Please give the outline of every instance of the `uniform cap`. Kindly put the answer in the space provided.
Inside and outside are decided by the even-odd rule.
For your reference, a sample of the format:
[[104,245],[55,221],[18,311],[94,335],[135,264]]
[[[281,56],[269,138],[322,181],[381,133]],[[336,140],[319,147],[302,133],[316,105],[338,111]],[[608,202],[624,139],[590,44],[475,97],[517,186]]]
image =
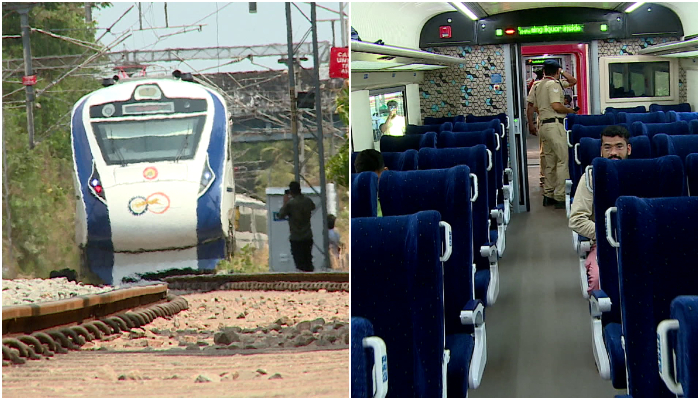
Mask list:
[[548,59],[544,61],[544,65],[552,66],[557,68],[561,68],[561,66],[556,60],[552,59]]

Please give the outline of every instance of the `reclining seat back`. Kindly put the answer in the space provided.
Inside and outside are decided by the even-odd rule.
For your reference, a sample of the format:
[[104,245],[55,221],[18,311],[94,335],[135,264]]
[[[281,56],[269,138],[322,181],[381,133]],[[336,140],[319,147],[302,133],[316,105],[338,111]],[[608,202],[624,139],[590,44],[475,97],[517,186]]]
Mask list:
[[687,179],[688,192],[689,196],[698,196],[698,153],[692,153],[687,156],[685,162],[685,171]]
[[689,124],[685,121],[679,121],[667,123],[643,123],[638,121],[633,123],[630,132],[633,136],[644,135],[648,136],[651,141],[656,134],[664,133],[670,135],[686,135],[690,134]]
[[443,124],[443,123],[448,122],[452,123],[455,119],[455,117],[425,117],[424,120],[424,125],[428,125]]
[[689,122],[690,128],[690,133],[693,134],[697,135],[698,133],[698,120],[693,120]]
[[[568,161],[570,178],[572,182],[571,197],[573,199],[580,178],[585,168],[586,167],[578,163],[582,161],[581,151],[582,152],[580,143],[583,138],[589,138],[600,139],[600,132],[609,125],[592,125],[588,126],[577,123],[572,126],[569,136],[571,146],[568,147],[569,157]],[[599,156],[600,151],[598,151]]]
[[[602,141],[601,139],[587,138],[581,138],[580,151],[579,155],[581,163],[580,166],[584,172],[587,166],[592,165],[593,159],[600,157]],[[630,143],[632,150],[628,158],[629,159],[647,159],[654,158],[649,140],[646,136],[630,137]]]
[[403,152],[385,152],[381,153],[383,158],[385,167],[391,170],[398,171],[417,170],[418,154],[418,150],[410,149]]
[[649,106],[650,112],[659,112],[657,111],[664,112],[672,111],[681,112],[691,112],[691,107],[689,103],[684,103],[669,105],[661,105],[654,103]]
[[615,124],[615,118],[613,114],[582,115],[574,114],[568,114],[565,118],[565,129],[572,129],[574,125],[579,124],[585,126],[602,125],[606,126]]
[[364,318],[352,316],[351,319],[351,397],[356,398],[368,398],[373,397],[372,377],[371,374],[373,362],[372,349],[364,349],[363,342],[363,338],[374,336],[374,331],[371,322]]
[[477,271],[475,277],[475,298],[480,299],[486,304],[486,291],[490,282],[488,258],[481,257],[480,250],[481,246],[492,244],[489,238],[489,228],[488,223],[490,216],[488,196],[492,193],[488,188],[488,170],[488,153],[485,145],[478,145],[473,147],[438,149],[430,149],[426,148],[419,151],[419,169],[424,170],[451,168],[458,165],[467,165],[471,173],[476,175],[477,181],[478,197],[472,204],[472,222],[473,252]]
[[351,155],[351,172],[352,174],[356,173],[355,164],[354,166],[357,157],[359,154],[359,152],[352,152]]
[[356,173],[351,175],[351,218],[366,217],[377,217],[377,200],[378,178],[375,172],[366,171],[361,173]]
[[698,112],[685,112],[667,111],[667,118],[669,122],[681,121],[685,121],[689,122],[693,120],[698,120]]
[[502,125],[501,129],[502,153],[502,160],[504,164],[504,169],[507,165],[508,155],[507,151],[509,138],[508,132],[509,126],[509,121],[506,113],[500,113],[496,115],[486,116],[475,116],[471,114],[467,114],[465,122],[470,123],[489,123],[496,118]]
[[617,199],[621,196],[635,196],[643,198],[666,197],[674,197],[683,196],[684,179],[682,162],[678,156],[666,156],[660,158],[636,160],[610,160],[600,157],[593,160],[593,185],[595,228],[597,243],[597,256],[599,265],[600,287],[609,297],[612,303],[612,311],[604,313],[602,318],[604,327],[610,323],[620,323],[620,306],[619,283],[615,250],[606,240],[605,219],[605,213],[607,209],[614,206]]
[[684,161],[689,154],[698,152],[698,135],[676,135],[658,134],[654,136],[652,141],[654,150],[654,155],[657,157],[668,155],[677,155]]
[[399,136],[383,135],[380,140],[380,152],[402,152],[411,149],[417,150],[423,147],[436,147],[436,132],[428,132],[421,135],[409,135]]
[[459,132],[441,132],[438,141],[438,148],[472,147],[483,143],[491,153],[492,157],[492,167],[488,174],[489,202],[489,210],[496,209],[497,201],[497,190],[502,189],[503,184],[502,180],[503,174],[503,170],[499,167],[501,166],[500,151],[496,151],[496,132],[492,129],[488,129],[483,131]]
[[460,123],[454,123],[454,132],[467,132],[480,131],[492,129],[498,134],[497,145],[500,153],[499,157],[500,161],[499,165],[501,178],[500,179],[500,188],[503,185],[502,180],[503,169],[507,167],[508,154],[507,149],[507,136],[505,133],[505,124],[501,125],[501,121],[497,119],[492,119],[486,122]]
[[472,193],[469,167],[462,165],[448,169],[405,171],[401,172],[385,171],[379,183],[379,195],[383,216],[406,215],[426,210],[437,210],[444,221],[452,227],[452,254],[444,264],[445,274],[445,327],[447,335],[458,333],[472,333],[471,327],[462,325],[459,316],[463,306],[470,300],[474,299],[472,268],[473,259],[472,242],[472,210],[471,201]]
[[679,327],[677,335],[677,342],[675,347],[676,359],[676,369],[679,382],[683,390],[683,397],[690,398],[698,398],[698,296],[678,296],[671,302],[671,319],[679,320]]
[[661,321],[669,318],[671,301],[679,295],[697,295],[698,268],[697,264],[698,252],[698,198],[689,197],[644,199],[628,196],[618,198],[616,221],[617,228],[622,322],[622,330],[624,337],[629,393],[634,397],[674,397],[660,378],[657,364],[656,337],[656,328]]
[[666,123],[666,117],[665,113],[661,111],[656,112],[640,113],[630,113],[622,112],[618,113],[619,122],[626,123],[630,128],[633,122],[639,121],[645,123]]
[[373,322],[375,334],[383,339],[391,356],[387,361],[387,369],[390,376],[387,397],[443,397],[442,368],[445,342],[443,298],[443,270],[440,260],[442,240],[439,225],[441,218],[437,211],[425,211],[413,215],[389,217],[353,219],[351,223],[351,240],[353,272],[350,279],[353,290],[352,305],[352,315],[361,315]]
[[620,112],[631,113],[647,113],[645,106],[637,106],[635,107],[623,107],[619,108],[611,107],[606,107],[604,114],[612,113],[615,118],[615,123],[623,122],[620,117]]
[[419,134],[423,134],[429,132],[439,132],[443,130],[450,131],[452,130],[452,122],[446,122],[441,124],[419,125],[415,125],[409,124],[406,129],[406,134],[408,135]]

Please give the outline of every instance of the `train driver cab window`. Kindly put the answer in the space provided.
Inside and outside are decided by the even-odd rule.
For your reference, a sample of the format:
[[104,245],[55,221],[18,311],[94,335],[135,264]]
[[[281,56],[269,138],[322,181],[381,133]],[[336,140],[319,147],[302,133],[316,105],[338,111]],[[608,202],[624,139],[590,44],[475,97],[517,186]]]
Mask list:
[[405,90],[402,88],[393,88],[370,91],[370,106],[374,136],[374,140],[377,142],[382,135],[403,136],[405,132],[407,123],[405,100]]
[[195,155],[205,121],[205,116],[193,116],[195,117],[160,119],[154,119],[130,121],[94,122],[92,124],[98,144],[107,165],[162,161],[173,160],[172,161],[193,159]]
[[615,98],[658,97],[667,97],[671,95],[671,67],[669,61],[656,61],[652,62],[632,62],[626,63],[618,62],[609,64],[609,98]]

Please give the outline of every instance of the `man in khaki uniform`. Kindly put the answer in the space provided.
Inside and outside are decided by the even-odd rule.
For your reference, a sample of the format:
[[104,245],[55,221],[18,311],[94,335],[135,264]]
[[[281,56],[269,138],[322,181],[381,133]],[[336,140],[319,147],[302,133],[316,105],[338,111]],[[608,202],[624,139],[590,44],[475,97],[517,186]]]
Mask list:
[[[586,259],[585,265],[588,277],[588,294],[600,289],[597,256],[596,238],[593,205],[593,194],[585,183],[586,177],[582,176],[579,180],[571,209],[569,227],[578,234],[591,239],[591,250]],[[601,133],[601,157],[616,160],[627,159],[632,150],[629,141],[630,134],[625,127],[614,125],[605,128]],[[592,182],[590,175],[587,179]]]
[[[561,67],[556,60],[545,60],[544,67],[544,79],[534,86],[532,91],[533,96],[528,98],[528,103],[533,103],[538,113],[539,131],[541,137],[545,162],[543,207],[554,204],[556,209],[565,209],[565,181],[568,177],[568,155],[564,125],[564,117],[573,110],[564,107],[564,83],[558,79],[562,73],[568,83],[567,87],[576,83],[576,79],[566,72],[562,72]],[[532,134],[535,130],[534,123],[530,123],[530,130]]]

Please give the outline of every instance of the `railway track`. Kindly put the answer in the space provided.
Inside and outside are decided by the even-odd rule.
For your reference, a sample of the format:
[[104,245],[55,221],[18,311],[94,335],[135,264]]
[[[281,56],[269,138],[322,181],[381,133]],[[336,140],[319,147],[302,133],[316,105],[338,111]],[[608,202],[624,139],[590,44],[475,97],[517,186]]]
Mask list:
[[9,306],[3,307],[2,314],[3,337],[2,342],[3,366],[14,364],[24,364],[27,359],[35,360],[78,349],[86,343],[106,336],[141,327],[160,317],[168,317],[188,308],[187,301],[183,298],[167,294],[167,284],[157,284],[116,290],[106,293],[74,297],[69,299],[26,305]]
[[179,292],[207,292],[219,290],[317,291],[324,290],[328,292],[349,290],[349,273],[308,273],[306,274],[282,273],[176,276],[163,279],[167,284],[161,283],[118,290],[100,294],[74,297],[70,299],[35,304],[3,307],[3,365],[23,364],[29,359],[35,360],[78,349],[87,342],[145,326],[160,317],[170,317],[188,308],[188,303],[184,298],[169,294],[167,290]]

